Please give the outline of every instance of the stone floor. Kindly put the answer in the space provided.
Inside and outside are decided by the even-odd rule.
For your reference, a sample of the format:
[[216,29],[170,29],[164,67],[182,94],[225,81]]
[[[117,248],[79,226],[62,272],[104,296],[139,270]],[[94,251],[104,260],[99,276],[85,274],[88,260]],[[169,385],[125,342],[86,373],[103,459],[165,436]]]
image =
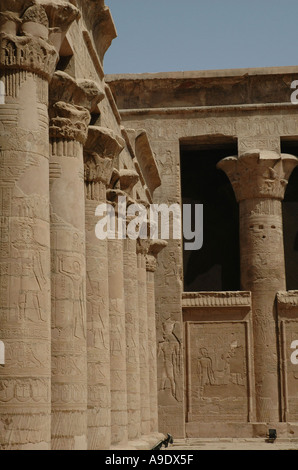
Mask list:
[[203,450],[298,450],[298,439],[278,439],[273,443],[269,443],[265,442],[265,439],[259,438],[238,439],[234,438],[201,439],[197,438],[198,439],[176,439],[173,445],[171,445],[166,449],[162,449],[168,451],[184,450],[188,451]]

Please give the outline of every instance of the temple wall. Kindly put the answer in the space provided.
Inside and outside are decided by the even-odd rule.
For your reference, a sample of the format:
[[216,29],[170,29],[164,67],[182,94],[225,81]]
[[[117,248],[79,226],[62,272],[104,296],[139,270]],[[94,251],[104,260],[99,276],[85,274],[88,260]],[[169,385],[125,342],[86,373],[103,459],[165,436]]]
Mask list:
[[[281,208],[275,198],[283,199],[281,194],[264,195],[272,198],[267,210],[261,203],[254,210],[252,197],[261,198],[263,193],[252,189],[252,196],[244,195],[249,200],[240,202],[241,292],[222,292],[223,298],[227,297],[226,305],[217,292],[183,293],[183,254],[180,241],[171,240],[158,259],[156,290],[158,329],[158,389],[160,430],[182,437],[252,436],[256,432],[255,423],[273,423],[284,432],[291,415],[295,421],[293,381],[295,367],[290,360],[291,353],[290,342],[295,336],[296,324],[277,316],[285,314],[275,307],[277,291],[285,291],[285,276]],[[237,142],[239,159],[255,152],[281,155],[281,139],[292,140],[298,137],[298,121],[295,109],[290,101],[291,91],[290,84],[295,78],[296,68],[288,67],[282,73],[276,69],[201,72],[107,76],[126,128],[142,127],[147,131],[159,168],[162,184],[154,193],[154,203],[181,203],[180,158],[180,147],[187,143],[194,149],[201,142],[207,145],[228,138]],[[255,165],[242,184],[252,188],[259,168]],[[202,379],[198,370],[208,370],[208,360],[212,367],[212,378]],[[249,229],[254,223],[260,223],[264,229],[261,234],[250,234]],[[269,349],[267,358],[262,356],[264,341]],[[294,156],[291,170],[285,170],[288,178],[297,163]],[[284,345],[283,353],[276,349],[277,340]],[[259,264],[259,257],[267,258],[267,266]],[[251,299],[245,308],[245,295],[251,295]],[[255,186],[261,192],[261,184],[258,179]],[[224,357],[232,366],[224,367]],[[266,83],[266,92],[262,92],[261,85]],[[267,225],[277,229],[268,232]],[[181,370],[177,366],[180,360],[183,365]],[[233,186],[235,177],[229,175]],[[277,324],[282,332],[277,335]],[[266,241],[258,242],[262,235]],[[207,386],[199,385],[206,380]],[[265,378],[268,373],[268,386]],[[269,198],[263,204],[269,204]]]

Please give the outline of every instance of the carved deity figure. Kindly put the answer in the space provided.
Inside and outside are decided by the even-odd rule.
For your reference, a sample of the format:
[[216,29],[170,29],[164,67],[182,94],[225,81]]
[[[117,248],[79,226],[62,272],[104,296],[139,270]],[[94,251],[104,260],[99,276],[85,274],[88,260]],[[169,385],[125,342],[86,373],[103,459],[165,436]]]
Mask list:
[[212,365],[212,360],[209,356],[208,354],[208,350],[205,348],[201,348],[200,351],[200,355],[198,358],[197,366],[197,370],[199,381],[199,396],[202,396],[204,392],[204,387],[207,385],[211,385],[215,384],[215,380],[214,373]]

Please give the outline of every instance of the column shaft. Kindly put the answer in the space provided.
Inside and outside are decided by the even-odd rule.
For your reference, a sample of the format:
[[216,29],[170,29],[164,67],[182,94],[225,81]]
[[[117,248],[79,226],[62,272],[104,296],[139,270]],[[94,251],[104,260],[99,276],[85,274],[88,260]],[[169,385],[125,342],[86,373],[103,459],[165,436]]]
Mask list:
[[[45,41],[37,37],[20,37],[0,32],[0,78],[5,88],[5,104],[0,105],[0,150],[1,156],[0,175],[0,337],[6,348],[6,364],[0,371],[0,449],[22,450],[31,449],[50,449],[51,395],[50,373],[51,367],[50,333],[50,246],[48,173],[49,169],[48,92],[48,82],[54,70],[57,59],[56,50]],[[47,24],[46,13],[41,9],[42,20]],[[14,8],[20,6],[25,2],[19,2]]]
[[167,246],[167,242],[163,240],[151,240],[146,258],[147,282],[147,303],[148,325],[148,343],[149,365],[150,402],[150,432],[158,432],[158,398],[157,367],[157,343],[156,320],[155,289],[155,273],[157,265],[157,257],[161,250]]
[[150,393],[149,370],[148,339],[148,324],[147,301],[147,290],[146,267],[146,262],[145,253],[139,251],[138,256],[138,296],[139,318],[139,332],[140,354],[140,385],[141,407],[141,431],[144,436],[150,433]]
[[111,443],[111,414],[110,377],[110,343],[109,320],[109,294],[108,271],[108,244],[107,240],[100,240],[95,237],[95,227],[98,220],[95,216],[95,210],[100,201],[86,199],[86,255],[87,277],[87,325],[88,367],[88,449],[93,450],[108,449]]
[[150,400],[150,432],[154,432],[158,431],[158,398],[157,375],[157,353],[156,322],[155,299],[155,294],[154,271],[147,269],[147,302],[148,324],[148,343],[149,365]]
[[109,287],[110,337],[111,392],[111,422],[112,444],[119,444],[128,440],[127,425],[127,392],[126,369],[126,348],[124,287],[123,266],[123,239],[108,239]]
[[141,415],[140,378],[139,339],[139,320],[138,297],[138,272],[136,248],[136,240],[125,239],[124,242],[124,280],[125,302],[126,334],[126,348],[127,382],[128,386],[127,395],[128,419],[128,440],[139,438],[141,434]]
[[289,176],[298,162],[295,156],[256,149],[245,153],[238,157],[228,157],[218,162],[218,167],[224,170],[230,179],[239,202],[240,214],[241,279],[242,289],[252,291],[252,303],[255,386],[256,402],[256,415],[258,421],[274,424],[280,421],[279,368],[277,324],[275,300],[277,291],[286,289],[283,238],[283,228],[281,204]]
[[123,148],[123,140],[119,140],[118,136],[108,129],[96,126],[89,126],[87,139],[84,150],[84,168],[86,207],[86,258],[87,280],[87,337],[88,387],[88,450],[109,449],[111,442],[111,404],[110,381],[110,336],[109,303],[108,258],[108,239],[97,238],[96,226],[99,221],[95,214],[98,206],[104,204],[106,209],[106,187],[111,178],[113,167],[113,160]]
[[59,139],[52,139],[51,170],[55,169],[55,173],[51,180],[50,196],[51,204],[51,246],[52,268],[52,448],[56,450],[69,450],[86,449],[87,417],[87,362],[86,339],[86,274],[85,251],[85,214],[83,174],[83,148],[81,142]]
[[257,420],[263,422],[271,421],[275,422],[279,420],[278,354],[276,336],[276,316],[275,299],[277,290],[286,290],[283,244],[283,233],[281,200],[268,199],[249,199],[240,202],[241,277],[242,289],[252,291],[254,350]]

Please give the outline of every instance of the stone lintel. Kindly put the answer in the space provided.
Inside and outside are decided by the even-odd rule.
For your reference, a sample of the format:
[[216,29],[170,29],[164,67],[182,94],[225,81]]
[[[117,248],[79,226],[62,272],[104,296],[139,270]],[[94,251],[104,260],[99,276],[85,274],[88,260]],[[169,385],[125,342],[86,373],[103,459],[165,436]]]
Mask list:
[[184,308],[188,307],[203,308],[214,308],[218,307],[222,308],[224,307],[231,308],[235,307],[240,308],[251,309],[251,292],[247,291],[226,291],[224,292],[184,292],[182,295],[182,307]]
[[273,151],[256,149],[246,152],[239,156],[226,157],[217,164],[217,167],[225,172],[229,178],[233,187],[238,202],[242,200],[262,198],[283,199],[288,180],[293,170],[298,163],[297,157],[286,154],[279,154]]
[[137,171],[141,173],[144,183],[148,188],[151,197],[152,197],[154,190],[161,185],[161,180],[156,161],[149,141],[147,133],[145,130],[141,129],[136,130],[132,129],[126,129],[125,133],[130,144],[130,147],[136,159],[135,163],[135,167]]
[[135,157],[135,142],[133,138],[131,138],[131,134],[135,135],[134,134],[135,131],[132,129],[128,129],[121,125],[121,132],[124,139],[126,143],[127,148],[130,154],[132,159],[136,158]]
[[150,191],[151,195],[153,195],[154,190],[161,185],[161,180],[158,169],[156,161],[152,150],[150,144],[146,130],[141,130],[137,132],[135,143],[135,147],[136,157],[139,163],[140,167],[145,179],[147,186]]
[[288,102],[289,108],[294,107],[291,103],[289,90],[292,82],[297,79],[298,67],[294,67],[281,67],[267,68],[199,71],[164,73],[112,75],[107,75],[105,79],[110,85],[120,110],[142,110],[142,113],[158,113],[163,110],[170,114],[172,110],[179,114],[181,109],[190,110],[197,108],[202,110],[206,107],[210,109],[220,107],[226,112],[231,107],[237,106],[240,111],[242,106],[256,106],[262,104],[274,105]]
[[116,28],[113,20],[111,14],[109,7],[105,5],[103,0],[85,0],[82,7],[83,9],[83,17],[84,17],[88,27],[92,30],[92,34],[95,46],[101,62],[103,62],[104,55],[110,46],[112,42],[117,36]]

